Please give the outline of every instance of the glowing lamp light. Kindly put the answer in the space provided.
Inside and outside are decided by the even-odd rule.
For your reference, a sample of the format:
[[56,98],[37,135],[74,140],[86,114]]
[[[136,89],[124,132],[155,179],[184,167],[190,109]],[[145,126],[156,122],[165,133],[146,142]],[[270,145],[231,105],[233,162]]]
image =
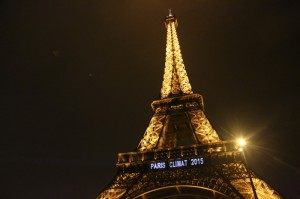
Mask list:
[[243,139],[239,139],[238,141],[238,145],[241,146],[245,146],[246,144],[245,140]]
[[242,151],[243,151],[243,147],[246,145],[246,141],[243,139],[238,139],[237,142],[237,150]]

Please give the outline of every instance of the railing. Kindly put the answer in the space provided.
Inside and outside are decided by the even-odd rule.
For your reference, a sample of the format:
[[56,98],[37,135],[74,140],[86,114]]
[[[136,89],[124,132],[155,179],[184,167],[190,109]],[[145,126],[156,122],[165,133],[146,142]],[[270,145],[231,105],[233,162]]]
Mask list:
[[216,142],[216,143],[201,145],[195,145],[188,147],[183,147],[171,149],[152,150],[150,151],[138,152],[118,153],[118,159],[117,166],[121,166],[124,164],[143,164],[148,162],[172,159],[185,158],[200,156],[204,157],[204,156],[212,158],[218,157],[219,158],[225,156],[238,156],[241,152],[237,150],[233,142]]

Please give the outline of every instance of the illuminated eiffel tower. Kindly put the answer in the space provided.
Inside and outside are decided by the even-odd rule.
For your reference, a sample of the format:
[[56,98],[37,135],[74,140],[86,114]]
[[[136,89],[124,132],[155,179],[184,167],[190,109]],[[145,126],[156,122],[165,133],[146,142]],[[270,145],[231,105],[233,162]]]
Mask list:
[[183,61],[176,31],[178,25],[176,17],[171,12],[165,19],[165,24],[167,31],[167,38],[165,67],[161,92],[161,99],[153,101],[151,105],[154,113],[149,125],[135,152],[119,153],[117,164],[118,172],[114,179],[96,199],[168,199],[199,198],[203,199],[214,198],[225,199],[229,198],[240,199],[278,199],[282,197],[265,182],[256,176],[254,172],[247,169],[241,146],[234,142],[222,141],[204,114],[203,97],[199,94],[194,94],[187,75]]

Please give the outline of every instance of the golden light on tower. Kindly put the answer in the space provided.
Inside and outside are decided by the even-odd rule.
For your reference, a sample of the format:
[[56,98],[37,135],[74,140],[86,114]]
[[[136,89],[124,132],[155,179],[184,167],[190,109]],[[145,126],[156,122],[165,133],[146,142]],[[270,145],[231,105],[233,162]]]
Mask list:
[[186,94],[191,94],[193,93],[191,85],[190,85],[186,70],[184,65],[177,34],[176,30],[178,23],[176,18],[169,9],[169,15],[165,19],[165,25],[167,29],[166,57],[165,62],[165,66],[162,86],[161,93],[161,99],[164,99],[173,95],[177,95],[181,93]]
[[161,99],[153,101],[151,105],[154,113],[142,138],[135,151],[118,154],[118,160],[116,164],[118,171],[117,175],[111,183],[100,194],[96,199],[123,199],[178,198],[195,198],[252,199],[282,199],[280,195],[264,181],[257,177],[255,173],[247,168],[245,156],[243,149],[246,145],[246,140],[242,139],[231,141],[225,141],[221,140],[204,113],[203,97],[199,94],[194,94],[187,75],[183,61],[176,30],[178,25],[176,17],[170,11],[165,20],[165,25],[167,29],[167,37],[165,67],[161,92]]

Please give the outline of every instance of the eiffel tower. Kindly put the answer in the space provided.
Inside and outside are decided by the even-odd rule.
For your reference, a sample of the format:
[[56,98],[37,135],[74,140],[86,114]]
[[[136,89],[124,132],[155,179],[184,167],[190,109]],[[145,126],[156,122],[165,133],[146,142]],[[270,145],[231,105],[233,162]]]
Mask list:
[[224,199],[230,198],[239,199],[279,199],[283,197],[252,171],[247,168],[241,145],[236,144],[236,142],[221,140],[211,125],[204,113],[204,103],[201,95],[193,93],[183,61],[176,30],[178,23],[176,18],[169,10],[169,14],[165,19],[165,24],[167,31],[167,36],[165,66],[161,92],[161,99],[153,101],[151,105],[154,112],[153,116],[135,152],[118,153],[118,160],[116,165],[118,169],[116,177],[100,194],[97,199],[179,199],[189,198],[194,199],[198,198],[203,199],[215,198]]

